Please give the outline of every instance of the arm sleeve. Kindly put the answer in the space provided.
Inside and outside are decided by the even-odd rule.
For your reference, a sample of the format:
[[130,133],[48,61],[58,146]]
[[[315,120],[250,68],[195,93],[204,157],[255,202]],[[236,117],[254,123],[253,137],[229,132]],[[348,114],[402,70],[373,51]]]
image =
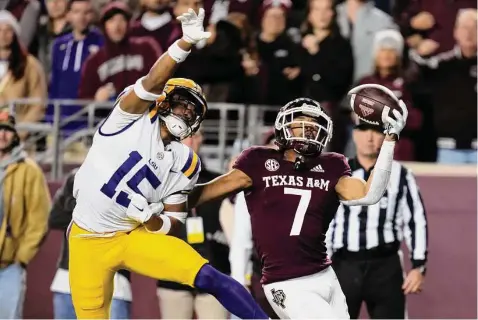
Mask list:
[[250,217],[245,199],[244,193],[242,192],[237,195],[235,204],[234,217],[233,232],[230,247],[229,259],[231,267],[231,276],[244,286],[246,283],[247,267],[251,257],[253,247],[252,238],[252,234]]
[[40,168],[35,165],[32,170],[28,173],[28,177],[25,186],[24,195],[24,199],[26,214],[25,225],[26,223],[25,231],[19,242],[20,242],[17,252],[16,261],[27,265],[36,254],[42,241],[46,235],[48,223],[48,216],[50,211],[51,203],[48,187],[44,176]]
[[448,53],[441,53],[427,57],[422,57],[415,49],[411,49],[409,52],[409,57],[411,61],[422,67],[424,67],[431,70],[437,70],[442,62],[448,60],[449,60],[450,56]]
[[411,257],[412,267],[415,268],[425,265],[427,260],[428,246],[428,228],[425,208],[423,202],[417,183],[411,171],[407,170],[405,186],[406,190],[401,202],[401,207],[404,218],[404,235]]
[[61,188],[56,194],[53,203],[52,209],[50,213],[49,222],[49,227],[53,229],[66,230],[72,218],[72,213],[76,203],[75,197],[74,199],[73,194],[74,172],[70,174]]

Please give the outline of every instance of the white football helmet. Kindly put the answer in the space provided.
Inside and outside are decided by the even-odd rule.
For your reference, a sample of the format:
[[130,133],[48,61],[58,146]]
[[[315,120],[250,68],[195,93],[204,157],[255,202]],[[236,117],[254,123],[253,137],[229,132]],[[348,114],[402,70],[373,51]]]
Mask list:
[[[308,156],[314,156],[320,154],[332,138],[333,132],[333,124],[331,118],[326,114],[324,110],[318,102],[309,98],[298,98],[288,103],[280,109],[275,122],[275,131],[276,143],[280,149],[292,149],[301,155]],[[302,133],[299,135],[294,135],[292,129],[296,129],[302,126]],[[312,118],[312,121],[298,118],[305,117]]]

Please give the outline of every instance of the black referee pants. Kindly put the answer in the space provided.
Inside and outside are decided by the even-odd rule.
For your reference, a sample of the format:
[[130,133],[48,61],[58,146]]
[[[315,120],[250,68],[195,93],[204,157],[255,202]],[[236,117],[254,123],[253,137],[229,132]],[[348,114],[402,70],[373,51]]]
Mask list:
[[347,255],[338,253],[332,257],[333,267],[337,275],[338,279],[347,301],[349,314],[351,319],[357,319],[359,315],[362,302],[366,303],[368,312],[371,319],[405,319],[405,298],[402,287],[404,279],[402,267],[398,253],[384,257],[369,259],[359,259],[347,257]]

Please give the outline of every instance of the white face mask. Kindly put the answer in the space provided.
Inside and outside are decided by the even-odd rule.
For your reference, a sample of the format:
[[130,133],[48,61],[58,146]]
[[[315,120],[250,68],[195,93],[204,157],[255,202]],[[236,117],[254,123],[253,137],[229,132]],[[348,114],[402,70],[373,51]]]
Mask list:
[[172,135],[182,140],[183,139],[190,135],[192,130],[191,127],[186,124],[182,119],[177,116],[173,114],[170,114],[166,116],[159,116],[165,123],[167,128]]
[[[275,130],[281,130],[285,139],[292,142],[294,141],[315,144],[324,150],[332,138],[333,130],[333,126],[331,118],[321,110],[314,106],[303,103],[301,106],[294,107],[279,113],[276,119],[275,126]],[[316,118],[320,118],[324,121],[321,123],[299,120],[295,119],[296,116],[302,114]],[[316,134],[312,137],[306,135],[306,126],[315,128]],[[291,128],[294,127],[302,127],[302,135],[298,136],[294,136]]]

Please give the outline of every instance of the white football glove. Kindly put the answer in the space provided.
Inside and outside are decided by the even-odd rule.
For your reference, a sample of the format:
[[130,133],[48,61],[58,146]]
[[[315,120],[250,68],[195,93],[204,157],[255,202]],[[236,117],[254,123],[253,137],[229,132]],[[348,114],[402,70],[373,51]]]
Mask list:
[[207,39],[211,36],[211,32],[205,32],[204,29],[203,23],[205,15],[205,12],[203,8],[200,8],[197,15],[194,10],[190,8],[187,13],[181,15],[176,19],[181,22],[183,35],[183,40],[191,44],[195,44],[202,40]]
[[132,194],[127,197],[131,200],[129,205],[126,210],[126,214],[129,218],[138,222],[142,224],[149,220],[154,214],[158,214],[163,211],[164,207],[163,202],[148,204],[147,200],[142,195],[134,193],[136,194]]
[[389,134],[395,134],[400,137],[400,132],[403,130],[406,125],[406,123],[408,116],[408,111],[406,106],[403,100],[399,100],[399,106],[400,106],[402,110],[403,115],[397,110],[392,110],[393,113],[396,119],[396,120],[388,116],[385,123],[384,122],[385,128],[385,129],[384,133]]

